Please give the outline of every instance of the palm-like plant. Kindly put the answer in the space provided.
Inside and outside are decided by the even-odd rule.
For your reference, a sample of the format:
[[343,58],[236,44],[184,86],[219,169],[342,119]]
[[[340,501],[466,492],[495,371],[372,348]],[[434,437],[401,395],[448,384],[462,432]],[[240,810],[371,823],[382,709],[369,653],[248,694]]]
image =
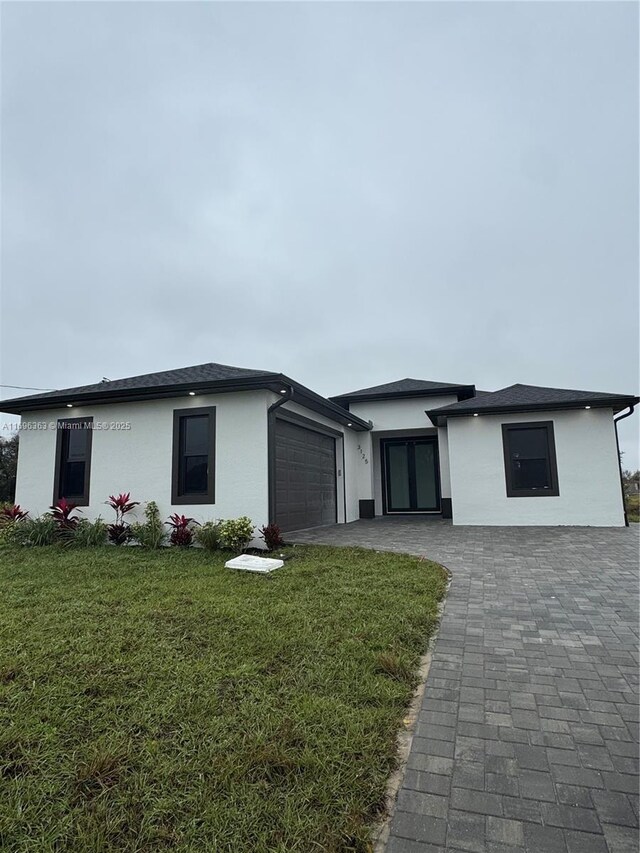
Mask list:
[[130,538],[130,526],[124,521],[124,516],[136,507],[140,503],[136,501],[131,501],[130,493],[121,493],[117,496],[111,495],[105,503],[111,507],[116,513],[116,521],[108,526],[108,534],[110,541],[117,545],[122,545]]
[[21,509],[20,505],[15,504],[13,505],[5,505],[0,512],[0,520],[5,521],[12,522],[24,520],[29,517],[29,512]]
[[69,501],[65,498],[61,498],[55,504],[50,507],[52,517],[56,523],[59,530],[75,530],[80,520],[78,516],[71,515],[77,508],[78,505]]
[[193,538],[193,531],[190,526],[199,524],[192,518],[174,513],[165,524],[171,527],[170,542],[173,546],[187,547],[191,545]]

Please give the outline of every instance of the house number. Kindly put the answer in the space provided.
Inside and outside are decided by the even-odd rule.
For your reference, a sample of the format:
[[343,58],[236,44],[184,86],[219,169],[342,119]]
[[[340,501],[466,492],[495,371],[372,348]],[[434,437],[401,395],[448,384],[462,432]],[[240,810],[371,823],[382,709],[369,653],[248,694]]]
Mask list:
[[369,464],[369,461],[366,455],[361,446],[362,445],[358,445],[358,450],[360,451],[361,457],[365,464]]

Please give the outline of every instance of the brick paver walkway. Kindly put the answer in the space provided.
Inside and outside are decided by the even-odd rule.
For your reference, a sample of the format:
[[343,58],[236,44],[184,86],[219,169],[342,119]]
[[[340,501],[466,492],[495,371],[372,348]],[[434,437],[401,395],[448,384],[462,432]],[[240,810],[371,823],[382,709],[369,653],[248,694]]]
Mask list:
[[445,565],[453,574],[402,787],[398,796],[386,853],[452,853],[638,853],[638,529],[455,527],[441,520],[388,518],[318,529],[292,535],[292,540],[355,545],[424,555]]

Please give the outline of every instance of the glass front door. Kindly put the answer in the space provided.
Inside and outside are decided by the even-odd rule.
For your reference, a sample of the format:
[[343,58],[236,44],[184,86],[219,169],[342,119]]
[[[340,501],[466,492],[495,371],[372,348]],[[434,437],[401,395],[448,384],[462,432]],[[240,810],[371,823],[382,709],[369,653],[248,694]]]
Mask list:
[[391,439],[383,440],[385,485],[385,509],[386,513],[433,512],[440,512],[440,497],[436,438],[420,438],[418,439]]

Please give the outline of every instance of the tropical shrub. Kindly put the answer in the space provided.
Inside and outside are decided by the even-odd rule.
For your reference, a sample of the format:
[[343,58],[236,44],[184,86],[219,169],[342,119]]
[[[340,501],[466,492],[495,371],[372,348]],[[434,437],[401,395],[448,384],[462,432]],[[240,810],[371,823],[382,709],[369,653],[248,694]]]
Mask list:
[[148,501],[145,507],[145,522],[131,525],[130,531],[131,537],[144,547],[155,549],[160,548],[164,543],[166,536],[157,503],[153,501]]
[[111,495],[105,503],[111,507],[116,513],[116,521],[108,526],[108,536],[110,541],[116,545],[122,545],[126,543],[131,536],[130,525],[124,521],[124,516],[136,507],[140,502],[130,500],[130,493],[122,493],[117,496]]
[[204,548],[211,551],[217,550],[220,546],[220,522],[208,521],[197,527],[194,534],[196,541]]
[[272,523],[262,527],[260,530],[260,536],[265,542],[266,547],[270,551],[282,547],[285,543],[282,537],[280,528],[277,524]]
[[0,544],[13,544],[19,537],[19,531],[15,528],[29,518],[29,513],[25,511],[18,505],[8,503],[0,506]]
[[55,504],[50,507],[50,515],[54,522],[56,531],[58,532],[75,530],[80,520],[79,516],[71,514],[77,509],[77,504],[68,501],[64,498],[60,498]]
[[20,505],[12,504],[5,504],[0,511],[0,523],[9,522],[9,523],[23,520],[27,518],[29,514],[28,512],[21,509]]
[[176,513],[169,517],[169,520],[164,523],[171,527],[170,542],[172,546],[188,547],[192,544],[193,536],[193,526],[198,524],[193,519]]
[[220,543],[222,548],[234,551],[243,551],[247,546],[253,537],[253,523],[251,519],[247,517],[241,517],[237,519],[224,520],[220,522]]
[[86,519],[81,519],[78,523],[73,533],[73,537],[69,540],[68,544],[78,547],[95,547],[105,545],[107,540],[108,530],[108,526],[99,516],[95,521],[91,522]]

